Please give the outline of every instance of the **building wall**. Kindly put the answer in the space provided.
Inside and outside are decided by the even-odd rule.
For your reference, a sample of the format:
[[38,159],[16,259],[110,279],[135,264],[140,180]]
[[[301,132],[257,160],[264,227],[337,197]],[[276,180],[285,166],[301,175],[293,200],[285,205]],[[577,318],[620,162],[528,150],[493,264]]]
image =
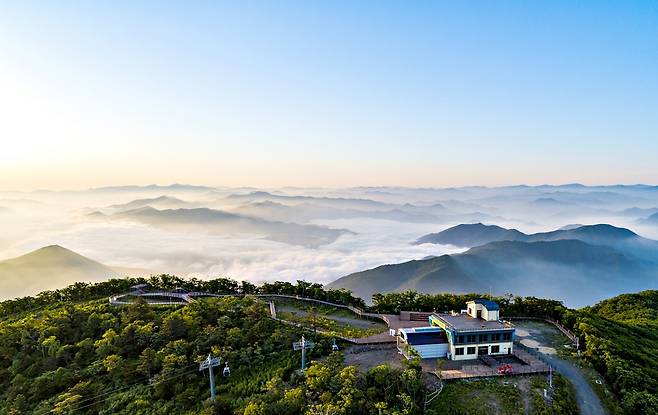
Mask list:
[[[513,341],[508,342],[488,343],[477,343],[461,345],[456,345],[450,344],[450,352],[452,360],[470,360],[479,358],[478,352],[478,348],[482,346],[488,346],[488,354],[493,356],[500,355],[504,355],[513,352]],[[464,355],[455,355],[455,349],[459,347],[463,347],[464,351]],[[475,354],[467,354],[467,347],[475,347]],[[491,346],[499,346],[499,352],[495,353],[491,353]]]
[[481,304],[473,303],[467,303],[467,314],[475,318],[477,317],[477,311],[482,311],[483,313],[483,307]]
[[449,350],[449,343],[441,343],[437,344],[418,345],[412,346],[419,354],[422,359],[431,358],[445,358]]
[[483,307],[482,315],[485,320],[490,321],[494,321],[499,319],[499,311],[497,310],[493,310],[489,311],[486,307]]
[[433,313],[429,312],[424,312],[404,311],[400,311],[399,316],[400,321],[427,321],[429,316]]

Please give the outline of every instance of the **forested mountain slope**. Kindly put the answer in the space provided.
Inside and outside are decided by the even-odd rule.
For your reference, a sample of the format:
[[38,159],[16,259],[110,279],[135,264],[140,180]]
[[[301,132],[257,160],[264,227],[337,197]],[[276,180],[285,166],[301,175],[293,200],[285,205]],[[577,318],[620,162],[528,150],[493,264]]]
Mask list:
[[586,342],[585,358],[592,362],[595,368],[606,377],[615,392],[620,396],[623,408],[630,414],[639,413],[658,414],[658,290],[653,290],[632,294],[624,294],[601,302],[593,306],[578,311],[575,326],[576,331]]
[[472,248],[462,253],[381,266],[349,275],[327,284],[328,288],[344,288],[369,301],[374,293],[399,292],[409,289],[425,293],[445,293],[460,294],[470,292],[514,293],[518,295],[556,298],[574,307],[589,305],[622,292],[635,291],[656,287],[658,283],[658,264],[645,261],[606,246],[594,245],[578,240],[559,240],[528,242],[516,241],[499,241]]
[[[345,291],[325,291],[319,284],[276,282],[260,286],[223,279],[204,281],[164,276],[114,280],[96,284],[77,284],[64,289],[0,303],[0,414],[163,414],[236,414],[241,415],[346,414],[420,414],[426,391],[421,381],[420,368],[413,363],[403,371],[383,365],[364,373],[343,365],[340,354],[328,356],[332,339],[319,336],[309,358],[323,361],[311,365],[304,376],[298,375],[299,355],[292,350],[290,343],[299,339],[302,331],[269,319],[267,303],[248,295],[254,293],[302,295],[362,307],[364,302]],[[658,410],[658,319],[656,313],[658,291],[647,291],[636,294],[624,294],[585,309],[573,310],[564,307],[559,301],[509,296],[494,298],[501,305],[501,316],[543,316],[559,320],[578,334],[584,347],[583,358],[603,375],[620,401],[620,411],[624,414],[655,414]],[[175,287],[235,294],[228,297],[198,301],[183,307],[149,307],[142,303],[119,307],[109,305],[105,296],[125,292],[131,285],[147,282],[154,288],[171,290]],[[460,309],[466,300],[483,295],[421,294],[410,292],[375,295],[372,312],[394,313],[400,310],[441,310]],[[210,352],[230,363],[230,378],[217,377],[218,401],[210,404],[207,375],[198,372],[198,365]],[[438,412],[431,405],[426,414],[445,413],[445,408]]]
[[[110,306],[105,298],[90,301],[80,297],[101,295],[137,281],[131,280],[116,280],[91,286],[81,284],[76,288],[44,294],[35,299],[19,299],[0,304],[0,414],[199,414],[280,415],[332,413],[341,414],[418,414],[426,392],[420,380],[419,368],[411,367],[403,372],[383,366],[361,374],[353,367],[343,367],[340,354],[333,355],[323,362],[312,364],[303,377],[298,374],[300,354],[292,350],[291,343],[299,339],[300,330],[270,319],[268,304],[253,297],[234,296],[197,301],[184,307],[150,307],[142,303],[124,307]],[[209,402],[208,375],[198,371],[199,363],[210,353],[230,363],[231,377],[217,376],[217,401]],[[316,285],[306,284],[273,283],[258,288],[272,291],[303,290],[312,295],[328,295]],[[208,282],[192,282],[196,286],[214,286],[217,290],[248,291],[256,287],[221,279]],[[329,355],[331,339],[319,336],[315,339],[316,347],[308,353],[311,359]],[[150,284],[163,288],[182,280],[166,277],[149,279]]]

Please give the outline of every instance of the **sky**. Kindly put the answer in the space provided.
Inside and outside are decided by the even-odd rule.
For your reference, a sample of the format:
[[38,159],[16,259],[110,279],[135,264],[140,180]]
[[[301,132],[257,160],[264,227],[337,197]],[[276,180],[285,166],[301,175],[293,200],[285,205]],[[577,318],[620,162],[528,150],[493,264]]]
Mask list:
[[658,183],[658,3],[650,1],[610,2],[602,1],[488,2],[357,1],[132,2],[0,1],[0,190],[63,189],[123,184],[188,183],[222,186],[342,186],[375,185],[438,186],[562,183]]

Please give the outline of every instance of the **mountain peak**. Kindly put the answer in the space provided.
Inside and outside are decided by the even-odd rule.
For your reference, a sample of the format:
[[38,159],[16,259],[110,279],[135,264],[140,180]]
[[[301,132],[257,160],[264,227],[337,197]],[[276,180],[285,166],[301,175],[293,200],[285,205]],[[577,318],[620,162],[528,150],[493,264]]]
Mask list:
[[479,223],[457,225],[440,232],[426,235],[418,239],[415,244],[431,243],[470,247],[481,245],[491,242],[501,240],[513,240],[521,238],[526,235],[514,229],[506,229],[496,225],[488,225],[478,222]]
[[416,244],[426,243],[445,244],[471,248],[499,241],[523,241],[527,242],[548,241],[567,239],[572,239],[600,245],[614,245],[635,238],[640,238],[636,233],[628,229],[618,227],[608,224],[580,225],[570,225],[555,231],[530,234],[526,234],[514,229],[507,229],[494,225],[484,225],[480,223],[474,224],[463,224],[452,227],[438,233],[425,235],[417,240]]
[[46,264],[65,261],[86,261],[96,263],[96,262],[58,244],[52,244],[37,249],[15,258],[6,260],[0,262],[29,262],[40,261]]
[[34,251],[32,252],[47,251],[55,251],[70,252],[74,252],[60,245],[56,244],[52,244],[52,245],[45,246]]
[[613,236],[622,237],[637,237],[638,235],[634,232],[629,229],[615,226],[608,224],[595,224],[593,225],[584,225],[577,228],[571,229],[583,232],[595,232],[601,235]]
[[41,291],[63,287],[69,284],[72,280],[84,282],[97,281],[120,275],[117,271],[60,245],[52,244],[35,250],[18,257],[0,261],[0,299],[10,298],[37,293]]

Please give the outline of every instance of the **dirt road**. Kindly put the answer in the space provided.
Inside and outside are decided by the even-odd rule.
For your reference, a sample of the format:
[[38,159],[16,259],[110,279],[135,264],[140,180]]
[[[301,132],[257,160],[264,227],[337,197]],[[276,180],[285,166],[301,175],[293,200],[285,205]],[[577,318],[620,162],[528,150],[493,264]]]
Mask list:
[[592,388],[589,382],[578,367],[573,363],[556,356],[544,354],[547,361],[552,365],[554,369],[569,380],[575,389],[578,406],[582,415],[592,415],[607,414],[602,405],[600,400]]
[[592,415],[607,414],[598,396],[592,388],[588,380],[580,369],[572,362],[564,358],[560,357],[556,350],[568,343],[568,339],[553,326],[547,323],[534,321],[520,321],[515,323],[517,330],[517,336],[522,339],[519,341],[524,345],[534,349],[541,354],[548,363],[559,373],[569,380],[575,389],[577,401],[581,415]]

